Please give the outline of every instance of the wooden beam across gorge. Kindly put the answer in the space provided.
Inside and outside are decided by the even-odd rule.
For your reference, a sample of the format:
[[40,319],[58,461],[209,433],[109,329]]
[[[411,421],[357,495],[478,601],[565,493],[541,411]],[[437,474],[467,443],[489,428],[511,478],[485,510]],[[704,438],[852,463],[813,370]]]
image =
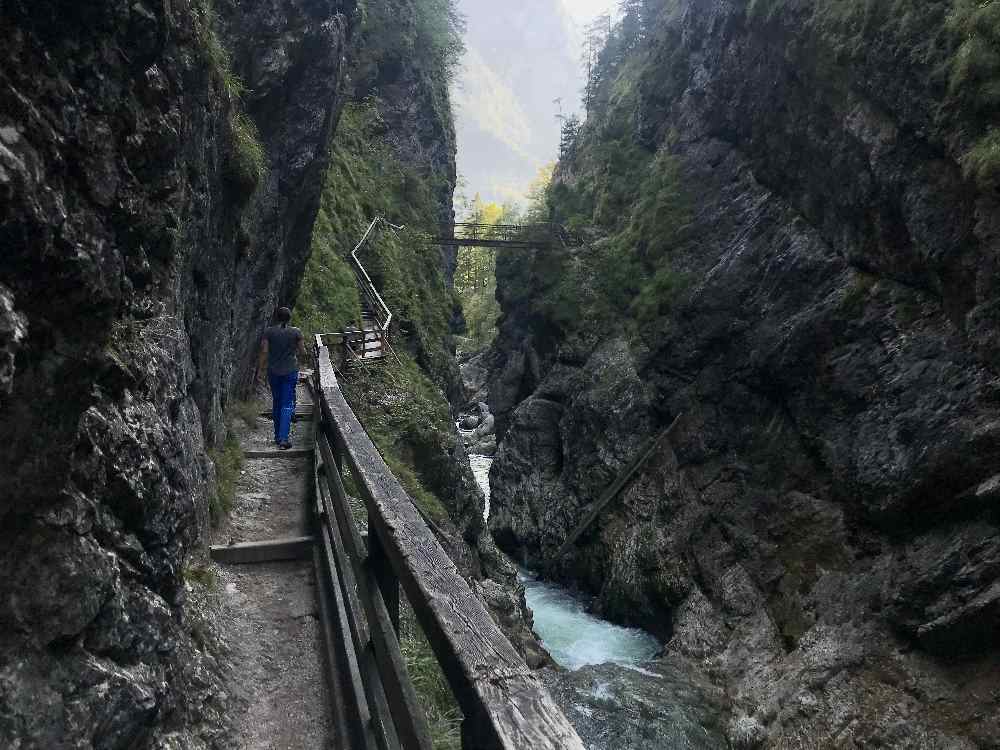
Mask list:
[[390,562],[431,645],[465,717],[463,736],[467,750],[584,750],[582,741],[542,684],[499,629],[384,462],[342,395],[325,347],[320,352],[320,403],[325,423],[329,424],[338,448],[368,504],[370,534],[377,534],[381,548]]
[[600,498],[587,509],[582,519],[566,538],[552,559],[557,560],[561,559],[607,507],[613,501],[624,491],[640,469],[653,455],[659,447],[675,433],[682,421],[682,415],[678,415],[668,427],[648,442],[627,467],[603,493]]

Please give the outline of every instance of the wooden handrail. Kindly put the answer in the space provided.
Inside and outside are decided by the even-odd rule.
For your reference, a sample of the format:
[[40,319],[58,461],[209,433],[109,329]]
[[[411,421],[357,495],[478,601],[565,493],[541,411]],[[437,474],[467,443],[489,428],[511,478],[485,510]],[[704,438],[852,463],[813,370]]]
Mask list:
[[[398,672],[397,647],[393,634],[393,592],[400,583],[464,714],[463,743],[465,750],[583,750],[583,743],[537,676],[528,667],[492,619],[383,460],[342,395],[323,337],[317,337],[316,414],[321,420],[317,433],[325,478],[320,513],[328,564],[355,587],[368,622],[368,638],[360,631],[349,639],[355,648],[359,675],[373,682],[355,688],[367,698],[374,720],[389,712],[401,747],[424,749],[421,720],[406,715],[419,710],[408,687],[408,678]],[[362,557],[340,478],[340,466],[346,464],[368,507],[368,554]],[[391,746],[391,738],[375,732],[380,745]],[[375,658],[366,660],[363,654],[368,648]],[[341,600],[350,609],[349,592]]]

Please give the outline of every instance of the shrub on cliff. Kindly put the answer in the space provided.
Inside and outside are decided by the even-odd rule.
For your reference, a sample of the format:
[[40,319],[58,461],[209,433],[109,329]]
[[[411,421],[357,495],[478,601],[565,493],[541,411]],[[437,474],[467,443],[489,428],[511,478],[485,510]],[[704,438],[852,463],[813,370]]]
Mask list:
[[233,71],[231,56],[219,36],[217,29],[219,18],[210,0],[199,0],[193,8],[197,26],[197,32],[205,62],[221,96],[225,100],[228,117],[228,162],[226,173],[243,194],[249,194],[261,183],[267,172],[267,154],[255,122],[243,109],[242,99],[245,89],[243,82]]

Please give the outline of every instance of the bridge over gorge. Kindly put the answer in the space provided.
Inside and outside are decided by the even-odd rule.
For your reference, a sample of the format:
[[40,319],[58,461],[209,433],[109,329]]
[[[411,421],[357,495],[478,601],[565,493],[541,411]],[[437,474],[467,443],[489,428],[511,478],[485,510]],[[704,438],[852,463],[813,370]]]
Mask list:
[[428,238],[436,245],[520,249],[545,249],[555,247],[576,247],[582,245],[582,240],[567,230],[564,226],[554,223],[539,223],[512,225],[464,223],[455,223],[440,227],[437,234]]
[[[351,265],[357,284],[362,317],[358,324],[349,326],[343,331],[325,334],[337,367],[345,367],[379,361],[396,356],[389,341],[390,326],[394,315],[377,289],[359,257],[376,238],[381,231],[399,231],[405,228],[393,225],[382,217],[377,217],[370,224],[351,254]],[[436,235],[417,235],[424,241],[445,246],[457,246],[519,249],[550,249],[556,247],[579,247],[583,242],[561,225],[553,223],[540,223],[513,225],[455,223],[441,226]]]

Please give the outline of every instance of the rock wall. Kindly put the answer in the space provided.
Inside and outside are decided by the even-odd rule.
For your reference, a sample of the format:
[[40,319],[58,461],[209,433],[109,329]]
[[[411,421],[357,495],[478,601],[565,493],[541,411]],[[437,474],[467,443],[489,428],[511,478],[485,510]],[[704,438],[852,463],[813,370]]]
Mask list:
[[[218,692],[218,666],[202,644],[186,609],[183,570],[205,527],[214,474],[204,451],[225,437],[221,411],[251,376],[256,337],[276,303],[292,301],[304,265],[338,103],[338,82],[353,3],[318,0],[255,3],[141,2],[39,2],[5,4],[0,23],[0,427],[5,435],[0,469],[0,744],[12,747],[192,747],[225,746],[225,696]],[[233,118],[242,109],[255,121],[266,153],[266,173],[249,180],[236,166],[241,153]],[[243,104],[234,100],[235,76],[244,84]]]
[[[544,258],[498,268],[505,315],[493,359],[490,404],[504,438],[493,471],[493,532],[504,548],[588,589],[606,616],[648,627],[665,639],[667,651],[726,689],[731,705],[730,742],[737,747],[881,746],[935,748],[997,747],[1000,597],[1000,407],[998,203],[996,192],[965,177],[958,161],[981,122],[970,108],[941,109],[947,93],[936,72],[885,33],[872,44],[838,56],[811,23],[811,3],[790,3],[774,14],[753,13],[756,3],[689,0],[664,13],[653,32],[632,124],[637,140],[676,159],[692,208],[691,222],[670,261],[689,282],[666,319],[633,335],[565,336],[553,321],[525,311],[522,301],[541,286],[514,289]],[[580,516],[648,438],[682,414],[682,427],[564,561],[553,553]],[[927,28],[943,27],[945,4],[931,3],[916,18]],[[580,179],[565,161],[560,179]]]

